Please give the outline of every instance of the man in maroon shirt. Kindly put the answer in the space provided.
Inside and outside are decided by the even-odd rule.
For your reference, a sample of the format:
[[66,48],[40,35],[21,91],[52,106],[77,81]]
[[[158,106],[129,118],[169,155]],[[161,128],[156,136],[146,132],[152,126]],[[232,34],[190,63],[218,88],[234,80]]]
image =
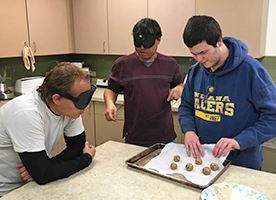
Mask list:
[[137,22],[133,29],[133,34],[135,49],[134,53],[118,58],[115,62],[108,80],[108,86],[104,94],[106,105],[106,109],[105,116],[108,121],[116,121],[117,111],[115,104],[116,99],[119,92],[124,91],[125,120],[123,134],[127,143],[135,144],[145,146],[149,146],[159,142],[166,143],[175,140],[176,136],[174,128],[170,101],[179,99],[182,93],[183,87],[183,77],[179,69],[177,62],[171,57],[158,53],[157,49],[161,39],[162,33],[159,25],[154,19],[145,18]]

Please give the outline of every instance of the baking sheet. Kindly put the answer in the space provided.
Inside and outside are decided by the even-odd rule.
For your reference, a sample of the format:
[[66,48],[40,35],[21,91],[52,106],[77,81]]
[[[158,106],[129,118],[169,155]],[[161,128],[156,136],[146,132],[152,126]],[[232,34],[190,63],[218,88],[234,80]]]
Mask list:
[[[126,164],[129,166],[154,174],[173,180],[179,182],[198,188],[202,188],[202,189],[207,187],[216,181],[219,176],[228,168],[230,164],[230,160],[225,160],[222,164],[222,166],[219,172],[213,174],[216,176],[212,176],[211,179],[206,182],[206,184],[202,183],[198,184],[199,183],[194,183],[186,179],[184,175],[180,173],[176,173],[174,172],[170,174],[165,174],[158,171],[154,169],[147,169],[145,166],[152,160],[159,156],[162,150],[166,145],[161,143],[158,143],[154,145],[138,154],[127,160],[126,159]],[[166,165],[170,166],[170,162],[166,164]],[[205,176],[207,176],[202,174],[202,179]],[[185,162],[183,158],[182,162],[183,161],[184,161],[182,164]],[[202,159],[203,161],[204,163],[204,159]],[[194,166],[195,168],[195,164],[193,164]],[[186,151],[185,154],[183,155],[186,155]]]

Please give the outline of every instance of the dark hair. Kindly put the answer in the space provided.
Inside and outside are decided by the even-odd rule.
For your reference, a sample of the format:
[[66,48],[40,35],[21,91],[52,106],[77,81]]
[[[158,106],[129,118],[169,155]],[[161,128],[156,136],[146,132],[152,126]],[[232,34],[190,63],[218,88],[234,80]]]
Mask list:
[[161,28],[160,27],[157,21],[153,19],[148,18],[144,18],[142,19],[136,23],[132,31],[133,34],[138,33],[148,33],[158,37],[158,38],[162,36]]
[[217,42],[220,37],[222,37],[222,32],[219,24],[213,17],[202,15],[203,16],[198,15],[190,18],[187,23],[184,30],[183,37],[184,42],[187,47],[192,48],[193,46],[205,41],[210,45],[216,47]]
[[84,70],[77,66],[68,62],[61,62],[56,66],[52,69],[51,69],[49,73],[45,78],[42,84],[37,90],[37,91],[40,95],[42,100],[46,103],[46,100],[52,102],[52,96],[57,93],[71,93],[71,95],[73,91],[72,91],[75,81],[80,80],[85,80],[90,81],[90,76],[89,72]]

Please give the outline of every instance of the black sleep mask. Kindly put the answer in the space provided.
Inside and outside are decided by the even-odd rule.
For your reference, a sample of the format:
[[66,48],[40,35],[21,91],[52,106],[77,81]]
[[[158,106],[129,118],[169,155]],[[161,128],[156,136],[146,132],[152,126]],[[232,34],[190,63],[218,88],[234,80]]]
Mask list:
[[148,33],[135,33],[134,35],[133,33],[134,40],[134,44],[136,48],[141,47],[142,44],[144,48],[150,48],[155,44],[155,40],[159,38],[158,37]]
[[60,96],[68,99],[74,102],[75,107],[82,110],[83,109],[85,109],[87,107],[91,100],[92,96],[96,89],[96,86],[92,85],[91,84],[91,89],[81,93],[81,94],[77,96],[79,97],[74,97],[71,95],[67,93],[66,94],[60,93],[58,93]]

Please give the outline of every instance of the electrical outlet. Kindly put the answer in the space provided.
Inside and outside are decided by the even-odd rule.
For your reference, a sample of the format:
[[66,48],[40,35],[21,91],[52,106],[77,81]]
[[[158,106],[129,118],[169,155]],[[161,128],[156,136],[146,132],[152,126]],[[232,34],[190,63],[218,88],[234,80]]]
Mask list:
[[93,77],[96,77],[96,71],[90,71],[90,75]]

